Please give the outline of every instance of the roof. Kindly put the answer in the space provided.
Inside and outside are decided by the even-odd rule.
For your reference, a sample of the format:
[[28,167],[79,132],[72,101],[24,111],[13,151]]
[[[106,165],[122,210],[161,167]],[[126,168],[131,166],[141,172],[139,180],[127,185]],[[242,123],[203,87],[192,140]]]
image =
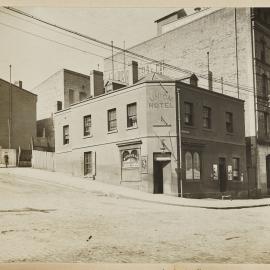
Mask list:
[[[18,88],[16,89],[21,90],[29,94],[31,94],[35,96],[38,96],[32,92],[29,91],[22,88],[18,86],[13,83],[12,82],[12,86]],[[1,78],[0,77],[0,81],[1,81],[7,84],[9,84],[11,83],[7,81]]]
[[153,72],[146,74],[144,77],[139,80],[138,81],[136,84],[145,82],[148,81],[146,82],[153,81],[165,81],[172,80],[172,78],[168,76],[154,72]]
[[162,17],[156,20],[155,22],[157,23],[170,17],[174,15],[178,14],[178,18],[180,18],[186,16],[187,14],[184,9],[179,9],[181,10],[178,10]]

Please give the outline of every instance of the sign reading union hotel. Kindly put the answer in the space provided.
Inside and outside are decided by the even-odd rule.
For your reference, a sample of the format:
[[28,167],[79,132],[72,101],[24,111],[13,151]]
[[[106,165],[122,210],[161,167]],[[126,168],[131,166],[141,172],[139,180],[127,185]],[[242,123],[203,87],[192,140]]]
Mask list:
[[158,91],[157,90],[152,92],[149,96],[148,99],[148,108],[151,109],[170,109],[175,107],[174,97],[168,92],[164,92],[167,91],[162,89]]

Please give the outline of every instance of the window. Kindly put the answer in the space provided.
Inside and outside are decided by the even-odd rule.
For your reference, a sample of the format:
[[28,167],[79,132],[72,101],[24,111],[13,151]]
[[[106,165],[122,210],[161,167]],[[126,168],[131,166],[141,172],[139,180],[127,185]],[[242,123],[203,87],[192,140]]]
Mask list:
[[191,103],[185,102],[184,105],[184,111],[185,109],[184,118],[184,122],[187,126],[188,125],[192,126],[193,124],[193,104]]
[[239,158],[233,158],[232,161],[232,166],[233,180],[239,180],[239,163],[240,165],[239,160]]
[[69,90],[69,104],[73,104],[74,102],[74,90],[70,89]]
[[127,107],[127,125],[128,129],[130,127],[137,127],[137,104],[135,103],[131,103],[133,104],[128,104]]
[[85,92],[80,92],[79,95],[79,100],[81,101],[85,99],[86,99],[87,96]]
[[267,97],[268,95],[268,79],[265,73],[264,75],[263,73],[262,78],[262,91],[263,97]]
[[91,133],[91,115],[86,115],[88,116],[84,116],[84,136],[89,136]]
[[261,40],[261,61],[264,62],[265,62],[265,41],[263,40]]
[[192,152],[186,152],[185,155],[185,162],[186,176],[186,180],[200,180],[201,165],[200,156],[198,152],[190,153]]
[[117,130],[117,124],[116,113],[116,109],[114,108],[115,109],[108,110],[108,129],[109,133],[110,131],[114,131]]
[[268,137],[269,133],[268,128],[269,130],[268,119],[268,113],[260,111],[258,111],[259,130],[260,134],[264,137]]
[[62,102],[61,101],[57,101],[57,111],[63,110],[62,109]]
[[203,109],[203,127],[209,129],[211,128],[211,108],[204,106]]
[[92,173],[92,152],[85,152],[84,155],[84,175],[91,175]]
[[230,112],[226,112],[226,131],[230,133],[234,132],[233,131],[233,114]]
[[65,125],[64,127],[63,125],[63,144],[66,145],[64,144],[69,144],[69,125]]

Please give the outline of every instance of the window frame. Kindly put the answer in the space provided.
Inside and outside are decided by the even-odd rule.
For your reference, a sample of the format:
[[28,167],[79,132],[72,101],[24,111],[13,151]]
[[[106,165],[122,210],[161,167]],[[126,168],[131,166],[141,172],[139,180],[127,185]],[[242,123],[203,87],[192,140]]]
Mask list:
[[266,74],[264,72],[262,75],[262,96],[264,97],[268,97],[268,78]]
[[[84,176],[88,176],[93,174],[93,152],[91,151],[86,151],[88,152],[84,152]],[[88,160],[87,164],[86,161],[86,160]]]
[[[132,102],[134,103],[127,104],[127,128],[136,128],[138,126],[137,121],[137,102]],[[133,107],[131,106],[135,106],[135,114],[129,114],[129,108]],[[134,119],[131,118],[134,117]],[[130,123],[131,121],[131,125]]]
[[[236,181],[239,181],[240,179],[240,158],[238,157],[233,157],[232,160],[232,172],[233,176],[232,179]],[[234,176],[234,172],[237,172],[237,176]],[[234,162],[235,160],[236,162],[236,163]],[[234,165],[237,164],[236,166]]]
[[[211,129],[212,127],[212,111],[211,107],[205,106],[203,106],[203,128],[207,129]],[[207,116],[205,116],[205,115],[205,110],[206,108]],[[207,124],[205,127],[204,123],[205,125],[205,119]]]
[[[189,102],[184,102],[184,124],[187,126],[192,126],[194,125],[194,121],[193,117],[194,119],[193,107],[193,103]],[[187,108],[188,105],[190,109],[190,112],[187,112],[186,108]],[[186,119],[188,119],[185,117],[188,117],[189,121],[187,123]]]
[[[76,103],[75,102],[75,91],[73,89],[69,89],[69,105]],[[72,94],[72,103],[71,100],[71,92]]]
[[[202,177],[202,167],[201,152],[196,150],[186,150],[184,155],[184,159],[185,165],[184,163],[185,173],[185,180],[189,182],[197,182],[201,181]],[[199,159],[199,168],[200,178],[195,178],[194,170],[198,168],[195,168],[194,163],[194,158],[195,154],[197,154]],[[192,178],[187,178],[187,160],[186,158],[187,154],[190,154],[191,158],[191,162]]]
[[[63,128],[63,145],[68,145],[69,143],[69,125],[64,125]],[[67,130],[67,134],[66,132]]]
[[[112,132],[117,131],[117,112],[116,108],[112,108],[112,109],[107,110],[107,128],[108,132]],[[111,116],[112,112],[115,112],[115,117],[114,119],[110,119],[110,114]],[[115,120],[115,128],[111,128],[111,123],[114,122]]]
[[[84,137],[89,136],[93,135],[92,134],[91,132],[92,124],[92,117],[90,113],[89,115],[85,115],[83,118],[83,133]],[[86,125],[86,119],[89,118],[90,118],[90,124]],[[87,134],[86,128],[89,128],[89,130]]]
[[[234,132],[233,121],[233,113],[231,112],[225,112],[225,118],[226,132],[228,133],[232,133]],[[227,117],[227,116],[229,116],[229,122]]]

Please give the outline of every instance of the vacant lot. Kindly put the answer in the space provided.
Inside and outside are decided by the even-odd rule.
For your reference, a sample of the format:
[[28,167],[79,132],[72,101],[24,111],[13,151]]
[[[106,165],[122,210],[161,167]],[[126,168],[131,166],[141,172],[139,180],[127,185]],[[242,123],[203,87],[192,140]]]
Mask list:
[[199,209],[164,205],[121,198],[111,195],[109,196],[101,192],[91,192],[79,187],[73,187],[55,183],[50,178],[50,183],[46,181],[27,177],[17,177],[6,174],[3,170],[0,174],[0,262],[109,262],[168,263],[181,262],[226,263],[270,263],[270,207],[265,207],[235,210],[219,210]]

